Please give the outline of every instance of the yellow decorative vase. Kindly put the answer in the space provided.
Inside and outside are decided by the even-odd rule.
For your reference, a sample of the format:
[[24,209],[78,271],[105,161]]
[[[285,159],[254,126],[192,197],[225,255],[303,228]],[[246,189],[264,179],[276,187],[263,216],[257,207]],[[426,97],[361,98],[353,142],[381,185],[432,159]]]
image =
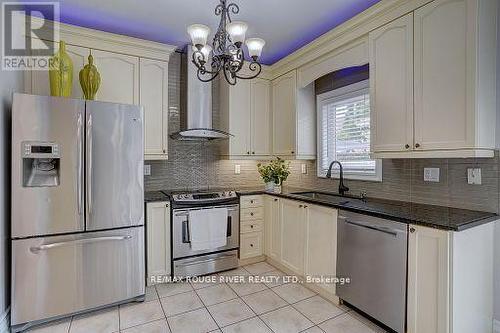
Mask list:
[[66,45],[64,41],[60,41],[60,46],[57,52],[50,60],[49,79],[51,96],[55,96],[70,97],[72,93],[73,73],[73,64],[71,59],[66,52]]
[[97,69],[93,62],[93,58],[91,53],[88,58],[89,63],[79,72],[79,79],[80,83],[85,99],[90,100],[94,100],[97,92],[100,86],[101,81],[100,74]]

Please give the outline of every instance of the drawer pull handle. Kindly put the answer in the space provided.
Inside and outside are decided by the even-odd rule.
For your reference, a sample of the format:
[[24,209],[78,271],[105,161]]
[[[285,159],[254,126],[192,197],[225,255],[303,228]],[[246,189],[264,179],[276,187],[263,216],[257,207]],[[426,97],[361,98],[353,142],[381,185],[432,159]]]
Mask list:
[[253,244],[250,244],[251,247],[253,247]]
[[251,202],[253,205],[254,201],[255,200],[250,200],[250,204]]
[[253,230],[254,226],[253,225],[250,226]]
[[249,214],[252,216],[254,216],[254,213],[252,212]]

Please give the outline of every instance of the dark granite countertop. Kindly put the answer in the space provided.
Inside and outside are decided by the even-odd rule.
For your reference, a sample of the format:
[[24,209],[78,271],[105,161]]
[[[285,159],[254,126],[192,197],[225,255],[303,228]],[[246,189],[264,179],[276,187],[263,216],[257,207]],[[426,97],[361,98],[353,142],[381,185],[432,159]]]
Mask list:
[[[333,200],[308,198],[293,193],[302,192],[315,191],[315,190],[300,188],[284,187],[282,194],[266,192],[263,187],[238,188],[236,191],[240,196],[266,194],[279,197],[307,202],[311,204],[315,204],[373,216],[405,223],[425,226],[445,230],[460,231],[500,219],[498,215],[493,213],[469,210],[440,206],[373,198],[367,198],[364,200],[353,198],[346,198],[338,197]],[[169,197],[160,191],[147,191],[144,196],[145,202],[165,201],[169,201]],[[225,190],[218,188],[212,188],[209,190]]]
[[144,194],[144,200],[146,203],[149,202],[153,202],[168,201],[170,200],[168,196],[164,194],[160,191],[146,191]]
[[500,217],[494,213],[468,210],[455,208],[398,201],[373,198],[368,198],[364,200],[349,198],[336,198],[335,200],[306,198],[292,193],[314,191],[309,189],[291,188],[284,187],[282,194],[269,193],[260,188],[244,188],[237,190],[239,195],[248,195],[267,194],[280,197],[302,201],[310,203],[378,217],[405,223],[425,226],[445,230],[460,231],[497,220]]

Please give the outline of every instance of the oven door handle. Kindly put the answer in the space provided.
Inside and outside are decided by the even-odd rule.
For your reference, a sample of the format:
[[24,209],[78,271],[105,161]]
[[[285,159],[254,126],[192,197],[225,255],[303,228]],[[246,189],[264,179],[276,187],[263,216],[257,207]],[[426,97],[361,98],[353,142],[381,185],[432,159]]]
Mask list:
[[227,220],[227,237],[231,237],[232,235],[232,216],[230,215],[228,215]]
[[182,243],[190,243],[190,236],[189,225],[189,221],[187,218],[186,220],[182,222]]

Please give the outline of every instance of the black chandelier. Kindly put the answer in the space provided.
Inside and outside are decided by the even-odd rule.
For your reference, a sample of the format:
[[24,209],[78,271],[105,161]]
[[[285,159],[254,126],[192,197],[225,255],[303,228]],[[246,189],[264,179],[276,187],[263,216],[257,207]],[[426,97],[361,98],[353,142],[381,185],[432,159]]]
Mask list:
[[[231,14],[239,14],[239,8],[236,4],[232,3],[227,4],[227,0],[220,0],[220,4],[215,7],[215,14],[221,17],[219,25],[213,39],[212,45],[207,44],[207,40],[210,33],[210,28],[201,24],[196,24],[190,25],[187,29],[192,41],[194,47],[192,57],[192,61],[197,67],[197,75],[199,79],[204,82],[208,82],[214,80],[222,71],[227,82],[232,85],[236,85],[237,79],[252,79],[258,76],[262,69],[261,65],[258,61],[265,43],[264,39],[258,38],[249,38],[245,40],[245,35],[248,27],[245,22],[237,21],[232,21]],[[240,73],[245,63],[245,54],[242,47],[244,42],[247,47],[249,56],[252,59],[248,66],[248,71],[243,70],[251,75],[243,75]]]

